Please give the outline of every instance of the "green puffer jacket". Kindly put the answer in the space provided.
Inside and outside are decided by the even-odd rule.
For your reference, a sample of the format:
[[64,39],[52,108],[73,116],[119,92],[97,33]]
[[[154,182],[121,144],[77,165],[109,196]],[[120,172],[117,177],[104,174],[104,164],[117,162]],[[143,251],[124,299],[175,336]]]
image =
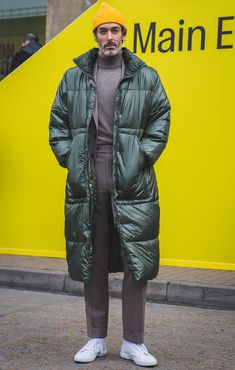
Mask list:
[[[170,119],[170,106],[162,84],[156,71],[148,66],[127,49],[123,48],[123,57],[125,65],[125,73],[119,84],[116,95],[115,102],[113,136],[113,174],[114,190],[112,196],[112,206],[115,225],[118,231],[121,247],[127,259],[129,266],[137,280],[146,280],[153,279],[158,274],[159,258],[159,244],[158,240],[159,224],[159,205],[157,185],[153,165],[160,155],[167,143]],[[87,282],[91,276],[92,258],[92,243],[95,229],[94,218],[95,194],[95,172],[89,149],[89,126],[91,122],[96,98],[96,86],[92,75],[98,49],[92,49],[76,60],[78,66],[70,69],[66,72],[60,84],[51,110],[50,127],[50,145],[60,165],[68,169],[66,188],[65,211],[65,231],[67,258],[69,274],[72,279]],[[109,265],[109,272],[114,271],[113,267]]]

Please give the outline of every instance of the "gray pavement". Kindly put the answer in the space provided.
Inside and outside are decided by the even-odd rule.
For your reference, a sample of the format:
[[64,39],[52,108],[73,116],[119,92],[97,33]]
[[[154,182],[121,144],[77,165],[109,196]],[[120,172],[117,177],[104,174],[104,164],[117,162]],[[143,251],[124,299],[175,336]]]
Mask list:
[[[196,268],[189,268],[173,266],[160,266],[158,277],[157,279],[163,281],[188,282],[207,284],[220,285],[227,286],[227,287],[235,285],[235,271],[224,270],[220,270]],[[33,256],[29,256],[5,254],[0,254],[0,266],[10,267],[15,268],[23,268],[41,270],[45,270],[67,272],[67,264],[65,259],[61,258],[52,258]],[[122,276],[119,274],[114,274],[117,276]]]
[[[107,369],[126,370],[141,369],[130,361],[119,359],[119,350],[122,338],[121,317],[121,301],[116,299],[110,299],[110,316],[107,343],[109,354],[104,358],[97,359],[94,363],[82,365],[73,363],[73,354],[87,341],[83,298],[69,295],[52,293],[0,288],[0,370],[32,370],[36,369],[61,370],[79,369],[86,370]],[[235,336],[235,311],[207,309],[160,304],[147,303],[146,312],[146,330],[145,343],[151,353],[158,357],[158,370],[234,370]]]
[[[159,274],[157,278],[148,283],[147,301],[158,302],[218,308],[229,309],[235,309],[235,271],[214,270],[210,269],[189,268],[166,266],[160,266]],[[67,265],[65,259],[38,257],[34,257],[15,255],[0,255],[0,286],[19,287],[28,289],[58,292],[83,295],[83,284],[81,283],[72,281],[67,274]],[[122,273],[110,274],[110,296],[120,298],[122,285]]]

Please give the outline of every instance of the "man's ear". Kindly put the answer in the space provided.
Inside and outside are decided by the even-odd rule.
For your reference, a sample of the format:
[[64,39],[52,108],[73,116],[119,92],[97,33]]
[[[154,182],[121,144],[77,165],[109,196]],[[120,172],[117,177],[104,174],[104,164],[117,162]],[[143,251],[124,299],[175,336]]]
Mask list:
[[123,35],[122,38],[122,43],[125,41],[126,37],[126,35]]
[[94,38],[94,39],[97,43],[97,32],[95,31],[93,32]]

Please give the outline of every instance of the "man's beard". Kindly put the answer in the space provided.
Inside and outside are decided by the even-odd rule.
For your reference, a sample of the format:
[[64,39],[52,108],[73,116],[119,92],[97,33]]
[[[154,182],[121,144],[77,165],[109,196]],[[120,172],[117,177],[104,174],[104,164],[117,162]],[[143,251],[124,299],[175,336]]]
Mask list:
[[[121,44],[119,45],[112,43],[108,43],[104,46],[103,51],[102,49],[104,55],[108,57],[114,56],[116,55],[120,52],[121,48]],[[104,48],[108,46],[115,46],[115,49],[106,49]]]
[[116,49],[114,50],[105,50],[104,55],[107,56],[113,56],[117,55],[120,49]]

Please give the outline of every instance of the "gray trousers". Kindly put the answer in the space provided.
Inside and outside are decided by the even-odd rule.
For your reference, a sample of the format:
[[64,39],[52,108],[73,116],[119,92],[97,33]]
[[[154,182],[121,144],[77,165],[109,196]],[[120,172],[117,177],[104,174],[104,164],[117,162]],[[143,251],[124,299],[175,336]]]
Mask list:
[[[93,247],[93,265],[92,276],[88,283],[84,285],[84,291],[86,312],[87,324],[87,333],[90,338],[103,338],[107,336],[108,322],[109,297],[108,274],[108,262],[110,245],[117,242],[118,235],[113,222],[111,203],[111,194],[113,185],[112,178],[112,153],[103,147],[98,149],[95,160],[97,183],[96,216],[96,230]],[[123,329],[123,338],[134,343],[143,343],[144,339],[144,330],[145,306],[147,282],[140,282],[135,280],[122,254],[124,269],[124,275],[122,289],[122,307]]]

